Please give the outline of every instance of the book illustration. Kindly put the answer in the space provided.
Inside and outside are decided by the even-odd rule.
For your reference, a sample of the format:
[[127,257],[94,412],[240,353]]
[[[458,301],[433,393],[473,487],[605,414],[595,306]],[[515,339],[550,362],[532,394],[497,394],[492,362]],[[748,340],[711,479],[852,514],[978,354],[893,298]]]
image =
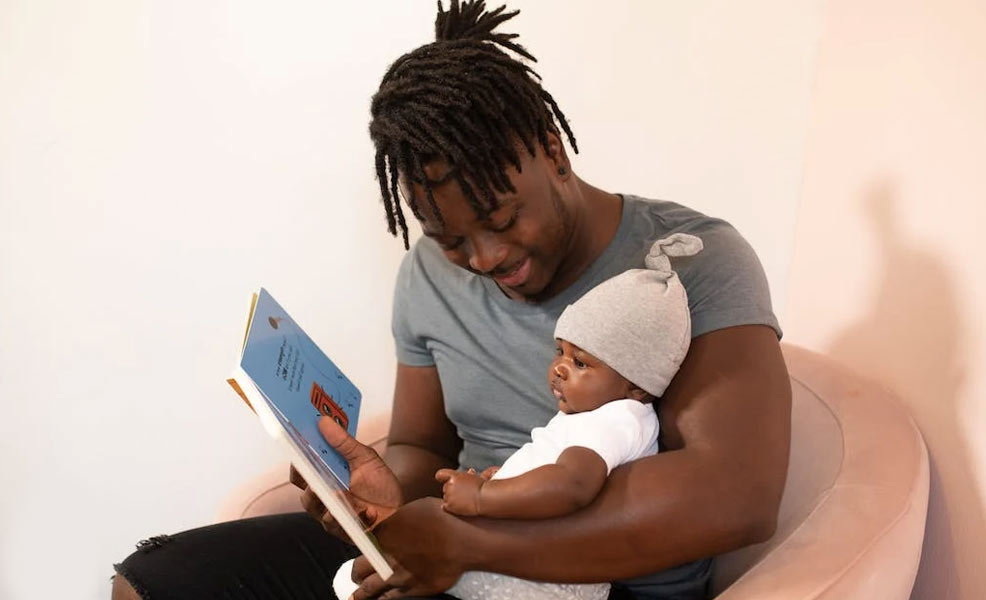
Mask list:
[[345,429],[348,427],[348,417],[344,411],[334,402],[332,398],[318,383],[313,381],[310,396],[311,403],[319,410],[321,414],[332,419],[338,424]]

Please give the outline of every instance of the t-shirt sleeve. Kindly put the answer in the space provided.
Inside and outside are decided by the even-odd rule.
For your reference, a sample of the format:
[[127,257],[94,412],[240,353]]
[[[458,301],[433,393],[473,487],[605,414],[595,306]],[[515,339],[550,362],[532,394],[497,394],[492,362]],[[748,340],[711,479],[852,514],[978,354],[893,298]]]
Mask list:
[[[640,457],[657,436],[658,421],[652,406],[639,404],[634,401],[617,401],[605,405],[593,411],[576,415],[581,418],[571,420],[571,425],[566,437],[566,447],[578,446],[588,448],[600,456],[607,465],[607,475],[615,467]],[[628,406],[632,402],[639,406]]]
[[782,332],[772,308],[768,281],[760,261],[750,244],[730,224],[720,221],[713,226],[693,233],[702,238],[704,249],[695,256],[676,260],[673,264],[679,275],[688,295],[691,317],[693,338],[715,330],[742,325],[763,325],[771,327],[780,339]]
[[405,255],[398,272],[394,292],[391,328],[395,344],[396,356],[399,363],[411,366],[431,366],[436,363],[423,338],[414,326],[414,308],[421,299],[416,297],[414,282],[415,273],[420,267],[415,250],[412,250]]

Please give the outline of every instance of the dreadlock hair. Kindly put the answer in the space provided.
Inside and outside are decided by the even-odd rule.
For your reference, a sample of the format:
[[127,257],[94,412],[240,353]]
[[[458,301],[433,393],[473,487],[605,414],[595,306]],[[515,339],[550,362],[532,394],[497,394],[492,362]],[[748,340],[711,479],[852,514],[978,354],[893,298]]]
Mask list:
[[[455,178],[476,214],[483,218],[498,207],[495,192],[516,192],[505,172],[507,164],[522,169],[516,146],[518,139],[532,156],[536,155],[535,138],[547,152],[549,131],[558,136],[557,118],[575,153],[579,153],[571,128],[552,96],[540,86],[540,76],[530,67],[502,50],[499,46],[535,63],[537,59],[514,40],[518,34],[494,33],[495,27],[519,14],[519,10],[505,12],[505,6],[486,12],[484,0],[452,0],[448,12],[439,0],[435,28],[436,41],[420,47],[398,58],[389,68],[371,102],[370,135],[376,149],[375,164],[390,234],[396,235],[399,226],[406,250],[409,246],[407,224],[398,197],[398,173],[423,186],[432,212],[443,226],[444,221],[433,196],[432,187]],[[446,162],[451,170],[439,181],[430,181],[422,166],[436,159]],[[414,197],[404,199],[416,217],[422,218]]]

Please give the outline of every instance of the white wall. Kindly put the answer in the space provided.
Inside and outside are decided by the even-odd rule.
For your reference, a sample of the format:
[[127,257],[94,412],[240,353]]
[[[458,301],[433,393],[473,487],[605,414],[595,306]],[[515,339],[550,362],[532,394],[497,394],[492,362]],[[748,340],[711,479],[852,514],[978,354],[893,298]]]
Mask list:
[[986,243],[982,233],[986,196],[986,11],[982,2],[953,0],[930,3],[913,0],[829,0],[827,7],[805,155],[805,178],[790,280],[787,327],[789,340],[829,354],[896,391],[910,409],[927,442],[931,463],[931,490],[924,550],[913,597],[920,600],[980,599],[986,596],[986,456],[986,349]]
[[[107,598],[111,568],[142,537],[207,523],[225,492],[261,467],[277,462],[276,450],[222,380],[232,364],[249,293],[261,284],[269,288],[362,388],[370,414],[387,410],[394,366],[389,331],[390,284],[403,249],[385,234],[367,134],[368,100],[390,60],[428,39],[435,5],[431,0],[364,3],[106,0],[78,3],[49,0],[4,0],[0,8],[0,474],[0,598]],[[618,2],[525,0],[511,3],[525,11],[511,26],[540,61],[538,69],[570,118],[584,152],[574,163],[583,177],[608,189],[673,199],[732,220],[762,254],[779,310],[784,306],[815,50],[821,25],[821,1]]]

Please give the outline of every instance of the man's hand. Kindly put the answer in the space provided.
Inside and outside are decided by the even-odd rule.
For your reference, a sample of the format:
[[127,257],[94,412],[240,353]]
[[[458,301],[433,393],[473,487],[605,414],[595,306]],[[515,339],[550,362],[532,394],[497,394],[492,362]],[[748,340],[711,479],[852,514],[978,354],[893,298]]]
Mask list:
[[435,475],[436,480],[443,483],[443,501],[442,508],[450,513],[465,516],[475,516],[480,515],[480,490],[488,480],[485,476],[477,475],[475,469],[469,469],[467,473],[446,468],[438,470]]
[[[329,417],[322,417],[318,423],[320,432],[327,442],[346,459],[350,467],[350,488],[347,498],[368,528],[374,527],[393,513],[403,502],[400,484],[392,472],[373,449],[358,442]],[[349,538],[293,466],[290,472],[290,481],[303,490],[301,502],[306,511],[323,525],[326,531],[343,539]]]
[[435,498],[423,498],[404,505],[374,531],[395,573],[384,582],[362,555],[354,561],[352,580],[360,585],[353,595],[354,600],[378,599],[389,600],[396,598],[430,596],[442,593],[451,587],[466,570],[474,570],[474,566],[466,561],[471,558],[461,543],[474,527],[467,521],[462,520],[442,510],[441,501]]

